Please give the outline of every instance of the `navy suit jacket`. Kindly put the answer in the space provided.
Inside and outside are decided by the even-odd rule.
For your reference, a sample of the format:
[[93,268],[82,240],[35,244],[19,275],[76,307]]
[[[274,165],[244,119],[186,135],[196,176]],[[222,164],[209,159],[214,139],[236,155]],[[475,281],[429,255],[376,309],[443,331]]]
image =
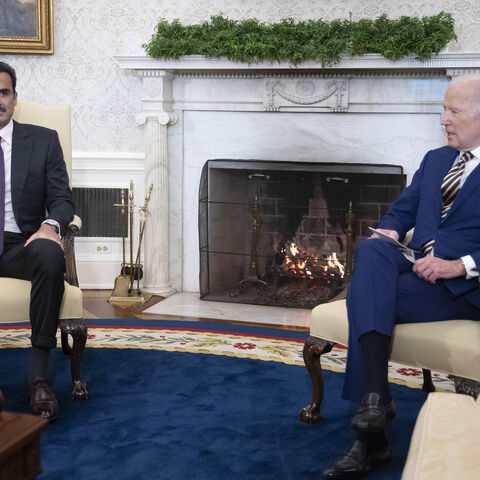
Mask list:
[[[414,234],[409,247],[419,251],[427,241],[435,239],[434,250],[435,256],[448,260],[457,259],[465,255],[471,255],[478,269],[480,265],[480,167],[475,168],[459,191],[445,220],[441,222],[442,199],[440,186],[445,176],[459,152],[454,148],[448,146],[427,152],[411,183],[391,206],[379,224],[380,228],[396,230],[402,239],[408,230],[415,226]],[[468,280],[464,277],[442,281],[454,298],[464,295],[474,305],[480,309],[480,293],[478,277]]]
[[30,236],[40,228],[42,222],[48,218],[56,220],[60,224],[62,237],[69,223],[73,219],[74,213],[73,201],[64,159],[57,132],[43,127],[19,123],[14,121],[12,143],[11,176],[11,186],[12,204],[15,220],[22,233]]

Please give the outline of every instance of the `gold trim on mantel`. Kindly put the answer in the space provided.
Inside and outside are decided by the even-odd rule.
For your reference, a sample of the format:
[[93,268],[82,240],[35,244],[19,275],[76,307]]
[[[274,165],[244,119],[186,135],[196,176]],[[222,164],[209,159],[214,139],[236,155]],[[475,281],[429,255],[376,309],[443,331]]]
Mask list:
[[54,50],[53,37],[53,0],[35,0],[36,4],[36,36],[14,36],[15,32],[11,32],[13,36],[0,36],[0,53],[13,54],[52,54]]

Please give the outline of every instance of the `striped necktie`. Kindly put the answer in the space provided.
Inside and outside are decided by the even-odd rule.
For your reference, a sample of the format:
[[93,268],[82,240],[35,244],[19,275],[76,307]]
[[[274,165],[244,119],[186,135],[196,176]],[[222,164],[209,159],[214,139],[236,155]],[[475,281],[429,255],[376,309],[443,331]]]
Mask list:
[[[460,188],[460,181],[465,169],[466,162],[473,158],[472,152],[464,152],[458,163],[453,166],[448,172],[444,178],[441,185],[442,198],[441,221],[442,223],[446,218],[453,204],[455,198]],[[433,248],[435,240],[433,239],[423,245],[422,250],[423,255],[427,255]]]
[[5,212],[5,175],[4,158],[3,149],[1,145],[2,141],[2,137],[0,137],[0,255],[4,254],[3,253],[4,247],[4,234]]

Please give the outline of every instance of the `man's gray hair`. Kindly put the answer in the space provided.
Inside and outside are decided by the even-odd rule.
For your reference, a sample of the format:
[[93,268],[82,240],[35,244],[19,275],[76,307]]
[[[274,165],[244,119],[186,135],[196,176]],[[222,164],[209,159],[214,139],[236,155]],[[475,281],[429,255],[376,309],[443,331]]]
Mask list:
[[450,85],[459,85],[466,84],[474,84],[475,88],[475,100],[476,98],[475,104],[478,112],[480,113],[480,74],[474,73],[476,74],[467,74],[452,78]]

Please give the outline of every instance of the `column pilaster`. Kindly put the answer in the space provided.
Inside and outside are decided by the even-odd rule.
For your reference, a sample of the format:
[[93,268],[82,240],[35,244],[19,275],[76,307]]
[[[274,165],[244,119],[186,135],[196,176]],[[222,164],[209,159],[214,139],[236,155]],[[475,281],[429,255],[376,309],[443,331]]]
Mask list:
[[152,183],[153,187],[149,205],[150,213],[144,235],[144,290],[150,293],[166,297],[174,293],[175,289],[171,285],[169,266],[169,165],[168,128],[176,123],[177,117],[171,108],[172,100],[172,83],[174,76],[170,73],[161,71],[150,77],[147,72],[143,72],[143,110],[136,116],[137,124],[145,124],[145,192]]

